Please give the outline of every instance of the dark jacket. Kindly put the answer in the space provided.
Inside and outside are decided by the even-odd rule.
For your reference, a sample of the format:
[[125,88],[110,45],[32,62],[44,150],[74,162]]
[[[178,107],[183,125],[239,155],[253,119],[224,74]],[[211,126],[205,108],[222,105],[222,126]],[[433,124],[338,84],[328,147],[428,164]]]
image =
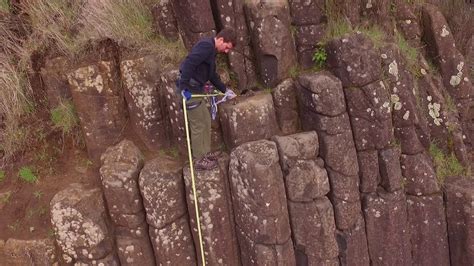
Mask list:
[[214,38],[211,37],[202,39],[194,45],[191,51],[180,65],[180,78],[178,82],[178,86],[180,90],[187,89],[194,93],[200,94],[204,92],[203,86],[208,80],[218,89],[222,92],[225,92],[226,88],[216,72],[216,52]]

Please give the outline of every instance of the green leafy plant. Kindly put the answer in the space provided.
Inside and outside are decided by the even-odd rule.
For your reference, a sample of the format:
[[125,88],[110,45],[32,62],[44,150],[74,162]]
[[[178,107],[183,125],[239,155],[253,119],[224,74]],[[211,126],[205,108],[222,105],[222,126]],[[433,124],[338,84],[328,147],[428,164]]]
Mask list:
[[327,58],[327,53],[324,47],[317,47],[315,51],[312,58],[313,62],[315,62],[316,66],[320,68],[324,66],[326,62]]
[[28,183],[36,183],[38,179],[38,178],[31,167],[25,166],[23,167],[21,167],[18,173],[19,178],[24,181]]

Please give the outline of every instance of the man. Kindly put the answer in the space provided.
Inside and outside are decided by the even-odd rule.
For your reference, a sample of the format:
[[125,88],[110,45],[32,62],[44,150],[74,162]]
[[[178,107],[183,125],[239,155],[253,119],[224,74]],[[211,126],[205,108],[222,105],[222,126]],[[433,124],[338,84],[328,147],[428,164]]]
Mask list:
[[204,86],[208,80],[219,90],[227,95],[227,99],[235,98],[235,93],[224,85],[216,72],[216,53],[227,53],[234,48],[236,43],[236,35],[232,29],[223,29],[215,37],[203,38],[194,45],[191,51],[180,65],[180,77],[177,83],[182,95],[187,99],[186,105],[191,133],[191,144],[193,156],[196,160],[194,165],[196,170],[209,170],[217,167],[218,152],[211,152],[211,118],[205,102],[204,98],[192,98],[192,94],[204,94]]

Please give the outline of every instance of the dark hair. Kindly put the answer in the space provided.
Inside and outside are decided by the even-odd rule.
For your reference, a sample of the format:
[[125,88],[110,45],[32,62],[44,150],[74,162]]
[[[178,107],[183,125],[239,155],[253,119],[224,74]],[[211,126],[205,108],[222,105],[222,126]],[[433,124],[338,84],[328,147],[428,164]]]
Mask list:
[[229,43],[229,42],[232,43],[233,47],[235,47],[237,43],[236,42],[236,35],[233,29],[229,28],[223,28],[216,36],[216,38],[223,38],[224,42]]

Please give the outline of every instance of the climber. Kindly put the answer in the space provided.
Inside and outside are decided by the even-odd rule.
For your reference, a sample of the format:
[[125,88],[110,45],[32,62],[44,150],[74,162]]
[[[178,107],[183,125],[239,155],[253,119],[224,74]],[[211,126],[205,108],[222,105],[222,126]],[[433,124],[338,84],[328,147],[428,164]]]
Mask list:
[[183,97],[186,99],[186,105],[191,133],[191,144],[193,156],[196,160],[194,165],[196,170],[209,170],[217,167],[217,161],[220,151],[211,152],[211,118],[205,102],[205,98],[192,98],[192,94],[204,94],[204,86],[208,80],[229,99],[236,97],[235,93],[224,85],[216,72],[216,53],[227,53],[234,48],[236,43],[236,37],[235,32],[231,29],[223,29],[214,37],[203,38],[194,45],[191,51],[183,61],[180,66],[180,76],[177,82],[178,89]]

